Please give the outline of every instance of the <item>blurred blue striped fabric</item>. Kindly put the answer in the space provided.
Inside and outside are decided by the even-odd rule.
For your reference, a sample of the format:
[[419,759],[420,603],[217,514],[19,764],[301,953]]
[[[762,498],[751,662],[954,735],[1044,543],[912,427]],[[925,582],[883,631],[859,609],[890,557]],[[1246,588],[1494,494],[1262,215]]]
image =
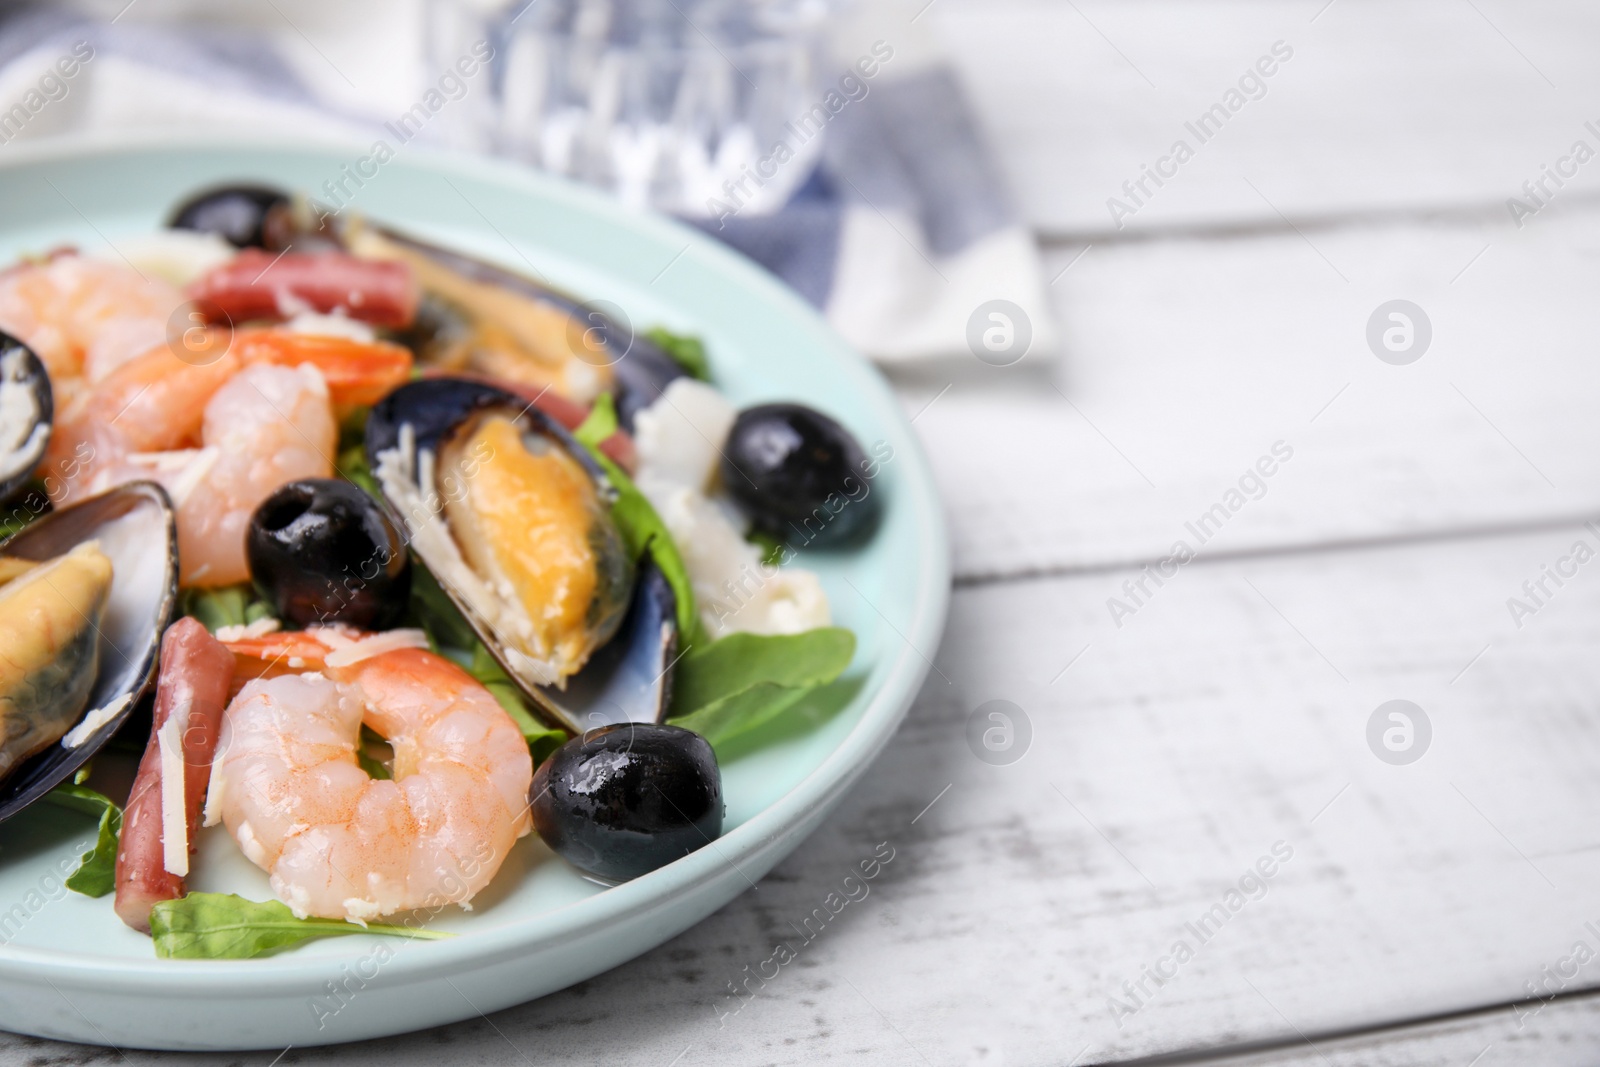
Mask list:
[[[848,341],[882,363],[915,362],[949,357],[968,358],[968,320],[984,303],[1001,298],[1020,306],[1032,321],[1033,350],[1050,351],[1054,336],[1036,248],[1010,207],[1001,179],[953,71],[925,31],[898,36],[894,61],[827,121],[824,146],[813,171],[784,205],[772,214],[729,213],[723,218],[687,220],[770,269],[818,307]],[[242,132],[372,136],[383,120],[337,103],[336,86],[316,83],[316,69],[292,64],[271,37],[243,27],[121,20],[114,25],[93,21],[53,3],[0,6],[0,112],[12,106],[75,41],[89,41],[95,52],[61,100],[52,100],[22,130],[3,130],[8,141],[77,131],[216,127]],[[424,138],[446,142],[444,120]]]

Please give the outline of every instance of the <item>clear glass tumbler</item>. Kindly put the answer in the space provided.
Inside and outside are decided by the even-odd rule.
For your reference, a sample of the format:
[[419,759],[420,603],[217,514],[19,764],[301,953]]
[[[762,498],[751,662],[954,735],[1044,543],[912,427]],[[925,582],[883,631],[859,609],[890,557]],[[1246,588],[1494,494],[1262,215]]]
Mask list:
[[823,138],[794,136],[790,123],[817,102],[824,19],[837,0],[508,0],[433,0],[427,37],[435,61],[446,66],[477,39],[492,43],[492,102],[482,120],[488,145],[501,154],[610,190],[625,202],[694,217],[767,213],[781,206],[812,169]]

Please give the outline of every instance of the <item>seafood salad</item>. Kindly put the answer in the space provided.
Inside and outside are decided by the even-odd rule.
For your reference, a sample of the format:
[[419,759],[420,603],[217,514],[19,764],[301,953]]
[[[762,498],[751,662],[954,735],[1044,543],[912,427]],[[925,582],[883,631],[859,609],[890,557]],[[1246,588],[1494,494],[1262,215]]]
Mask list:
[[[856,652],[815,573],[794,564],[800,544],[847,551],[874,535],[883,505],[873,483],[894,452],[881,441],[869,450],[829,415],[795,403],[736,408],[719,390],[703,344],[661,328],[640,334],[541,282],[369,220],[336,218],[276,188],[240,185],[204,190],[176,205],[165,231],[119,243],[116,255],[57,247],[0,272],[0,613],[0,822],[44,801],[98,817],[97,840],[66,884],[109,905],[163,957],[240,958],[276,952],[311,938],[358,932],[438,937],[423,921],[447,906],[469,910],[523,837],[538,837],[531,863],[566,863],[602,886],[642,876],[716,840],[725,819],[718,746],[781,715],[844,673]],[[262,900],[189,888],[208,883],[198,842],[224,836],[263,876]]]

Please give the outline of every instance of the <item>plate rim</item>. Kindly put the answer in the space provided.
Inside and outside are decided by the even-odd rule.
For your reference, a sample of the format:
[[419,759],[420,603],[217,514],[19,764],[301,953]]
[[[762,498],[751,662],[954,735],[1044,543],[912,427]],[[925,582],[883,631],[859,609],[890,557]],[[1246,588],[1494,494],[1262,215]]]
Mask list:
[[[909,709],[933,664],[918,650],[939,645],[951,593],[951,566],[944,514],[926,453],[883,375],[831,328],[813,306],[754,262],[689,225],[656,213],[627,209],[600,192],[510,161],[417,145],[400,164],[400,169],[445,173],[495,185],[512,194],[540,198],[653,237],[687,243],[698,259],[760,292],[806,326],[883,420],[901,434],[907,447],[893,506],[912,510],[919,558],[910,626],[860,718],[827,757],[777,800],[708,846],[644,876],[534,916],[512,920],[483,931],[494,938],[463,936],[430,943],[428,952],[399,954],[385,969],[385,985],[405,986],[436,979],[440,975],[488,966],[541,946],[558,944],[663,906],[682,895],[710,887],[740,860],[754,857],[805,827],[806,815],[818,806],[831,807],[875,759]],[[27,946],[0,945],[0,979],[64,980],[83,990],[149,993],[153,979],[170,992],[232,995],[241,981],[258,993],[294,991],[360,953],[353,951],[298,958],[292,953],[247,960],[171,960],[107,957]],[[182,132],[150,131],[62,135],[43,142],[9,145],[0,173],[8,177],[28,168],[138,153],[216,152],[220,150],[365,153],[371,148],[355,137],[240,134],[232,130],[199,128]]]

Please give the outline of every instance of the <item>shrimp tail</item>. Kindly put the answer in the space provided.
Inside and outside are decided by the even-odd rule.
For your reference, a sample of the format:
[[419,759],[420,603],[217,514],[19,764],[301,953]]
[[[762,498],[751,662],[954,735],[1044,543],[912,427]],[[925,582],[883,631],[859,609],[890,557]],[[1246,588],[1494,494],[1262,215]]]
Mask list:
[[169,870],[164,835],[162,729],[176,718],[176,735],[181,738],[183,804],[188,850],[194,852],[194,839],[210,779],[211,769],[234,671],[234,655],[193,618],[185,617],[170,626],[163,637],[152,731],[126,807],[115,871],[115,912],[129,927],[148,933],[151,907],[158,901],[181,898],[185,892],[184,876]]
[[331,632],[340,636],[348,643],[370,635],[336,624],[329,627],[316,627],[301,631],[276,631],[255,637],[222,635],[222,644],[234,658],[234,694],[250,679],[276,677],[281,675],[323,670],[332,646],[317,635],[322,632]]
[[233,350],[246,365],[261,363],[289,367],[312,365],[322,374],[334,403],[343,407],[371,405],[410,379],[413,363],[411,352],[402,346],[384,341],[369,342],[269,328],[249,328],[236,331],[233,337]]

